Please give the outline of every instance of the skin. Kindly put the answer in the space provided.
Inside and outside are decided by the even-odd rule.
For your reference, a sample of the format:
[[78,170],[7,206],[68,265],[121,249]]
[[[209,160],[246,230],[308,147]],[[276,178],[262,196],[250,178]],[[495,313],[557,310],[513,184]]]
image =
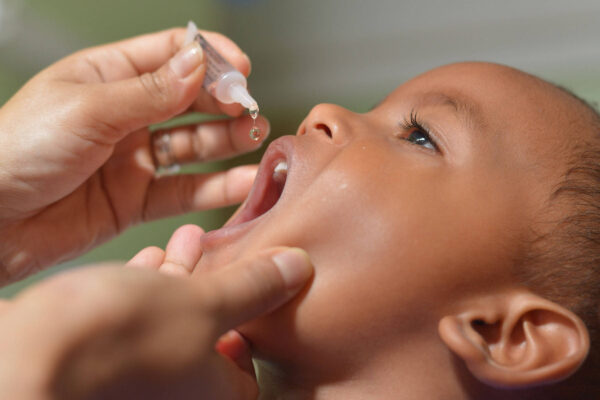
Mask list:
[[165,253],[155,248],[146,249],[131,260],[125,268],[98,266],[65,273],[34,286],[22,293],[8,306],[0,310],[0,349],[3,355],[0,361],[0,397],[19,399],[128,399],[132,398],[159,399],[188,399],[192,396],[214,399],[255,399],[258,390],[250,359],[242,338],[234,332],[224,335],[229,329],[285,303],[303,287],[313,271],[305,252],[298,249],[275,248],[264,251],[252,259],[240,260],[217,271],[206,273],[196,280],[172,277],[171,267],[186,265],[198,254],[197,249],[186,253],[186,259],[178,259],[177,247],[186,244],[182,238],[197,239],[202,232],[198,227],[184,226],[175,233]]
[[[171,156],[180,163],[226,158],[257,148],[260,144],[247,136],[252,122],[238,105],[222,105],[201,89],[206,64],[193,45],[180,48],[186,31],[177,28],[75,53],[38,74],[0,109],[0,286],[57,262],[71,258],[119,233],[134,223],[187,211],[224,206],[243,200],[257,171],[252,165],[212,174],[158,176],[148,126],[190,110],[231,115],[232,119],[178,128],[171,132]],[[126,269],[97,267],[62,274],[27,289],[13,300],[0,303],[0,397],[20,399],[138,398],[188,398],[192,393],[216,399],[255,398],[257,389],[249,354],[240,335],[227,330],[287,302],[310,277],[312,270],[306,254],[298,249],[274,248],[208,273],[198,280],[180,279],[190,272],[201,254],[198,238],[204,233],[199,227],[183,227],[164,251],[151,247],[134,258]],[[210,42],[246,76],[250,70],[249,58],[230,40],[216,33],[202,32]],[[259,117],[257,123],[266,138],[269,129],[267,120]]]
[[[227,158],[256,149],[261,144],[250,139],[248,135],[252,122],[249,116],[243,116],[240,104],[220,104],[202,88],[206,65],[197,44],[182,48],[185,29],[171,29],[77,52],[49,67],[34,77],[0,109],[0,286],[59,262],[76,257],[138,223],[190,211],[214,208],[241,202],[247,193],[255,174],[255,167],[247,166],[211,174],[158,175],[149,126],[167,120],[188,110],[229,115],[236,118],[180,128],[171,133],[172,157],[179,163],[206,161]],[[237,68],[246,75],[251,71],[248,57],[229,39],[216,33],[202,31],[209,41]],[[260,118],[257,123],[266,138],[269,129],[267,120]]]
[[[537,225],[536,219],[566,167],[566,149],[579,141],[576,103],[558,90],[529,75],[504,66],[481,63],[461,63],[435,69],[401,85],[372,110],[361,115],[334,105],[322,104],[312,109],[293,138],[281,139],[294,149],[284,193],[275,206],[242,233],[211,239],[211,234],[203,236],[202,255],[195,272],[210,270],[268,247],[281,245],[305,248],[316,266],[313,283],[299,298],[270,314],[241,326],[238,330],[249,340],[260,369],[263,399],[466,398],[476,383],[458,364],[440,338],[436,329],[443,316],[459,312],[465,302],[518,287],[511,269]],[[402,127],[412,111],[431,134],[435,149],[405,140],[420,135],[418,128]]]

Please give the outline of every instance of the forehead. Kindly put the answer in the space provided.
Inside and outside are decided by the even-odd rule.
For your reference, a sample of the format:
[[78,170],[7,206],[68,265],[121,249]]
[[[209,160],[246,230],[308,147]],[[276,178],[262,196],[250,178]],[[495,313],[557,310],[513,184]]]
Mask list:
[[478,63],[462,63],[440,67],[416,77],[401,85],[381,103],[409,100],[414,106],[437,105],[445,105],[452,106],[456,112],[489,124],[512,117],[520,120],[525,116],[536,119],[540,118],[543,110],[560,108],[561,98],[551,90],[551,86],[536,78],[514,69],[494,64]]
[[[418,110],[429,107],[443,107],[446,111],[457,115],[474,141],[484,142],[498,150],[509,151],[519,158],[533,164],[554,168],[556,164],[567,159],[567,149],[571,148],[574,141],[581,139],[581,129],[587,129],[582,119],[577,120],[581,112],[581,107],[576,100],[566,93],[550,84],[537,78],[512,68],[494,64],[482,63],[460,63],[438,68],[417,77],[400,86],[382,102],[380,106],[407,107]],[[556,155],[566,155],[561,158]]]

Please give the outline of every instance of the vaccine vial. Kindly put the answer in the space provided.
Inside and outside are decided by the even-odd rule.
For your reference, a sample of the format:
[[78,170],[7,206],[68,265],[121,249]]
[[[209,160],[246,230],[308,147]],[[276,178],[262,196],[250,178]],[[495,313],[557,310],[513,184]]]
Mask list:
[[247,91],[247,82],[245,77],[217,52],[203,36],[199,34],[196,26],[191,20],[188,24],[187,35],[185,45],[195,40],[199,43],[203,50],[206,58],[206,72],[203,87],[213,96],[221,102],[226,104],[235,103],[239,103],[244,107],[250,110],[251,113],[258,113],[259,108],[257,103]]

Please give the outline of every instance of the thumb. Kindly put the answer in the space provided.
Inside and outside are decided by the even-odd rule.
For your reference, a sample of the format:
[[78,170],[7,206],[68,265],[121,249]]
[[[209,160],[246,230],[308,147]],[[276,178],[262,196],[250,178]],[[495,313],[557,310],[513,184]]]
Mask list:
[[202,86],[206,66],[202,49],[196,41],[184,47],[160,68],[156,72],[146,73],[129,79],[100,84],[93,90],[94,104],[101,104],[92,111],[97,114],[94,119],[103,128],[98,130],[103,137],[98,139],[106,142],[107,134],[106,129],[110,129],[109,136],[116,142],[129,133],[152,124],[165,121],[185,111],[197,98]]
[[257,258],[250,261],[240,260],[200,281],[206,288],[206,292],[210,297],[210,309],[213,313],[213,320],[217,322],[218,335],[220,335],[242,323],[267,313],[286,303],[302,289],[312,275],[313,269],[307,253],[299,248],[277,248],[261,253]]

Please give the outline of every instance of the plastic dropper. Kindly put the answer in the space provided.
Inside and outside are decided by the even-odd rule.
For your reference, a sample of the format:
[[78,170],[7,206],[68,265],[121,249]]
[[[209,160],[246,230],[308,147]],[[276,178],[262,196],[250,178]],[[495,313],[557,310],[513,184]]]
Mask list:
[[221,102],[226,104],[239,103],[249,111],[254,120],[259,110],[258,104],[247,91],[247,81],[243,74],[236,69],[215,50],[198,31],[198,27],[191,20],[188,24],[186,36],[185,45],[189,44],[195,40],[199,43],[203,50],[207,61],[205,78],[202,86],[213,96]]

